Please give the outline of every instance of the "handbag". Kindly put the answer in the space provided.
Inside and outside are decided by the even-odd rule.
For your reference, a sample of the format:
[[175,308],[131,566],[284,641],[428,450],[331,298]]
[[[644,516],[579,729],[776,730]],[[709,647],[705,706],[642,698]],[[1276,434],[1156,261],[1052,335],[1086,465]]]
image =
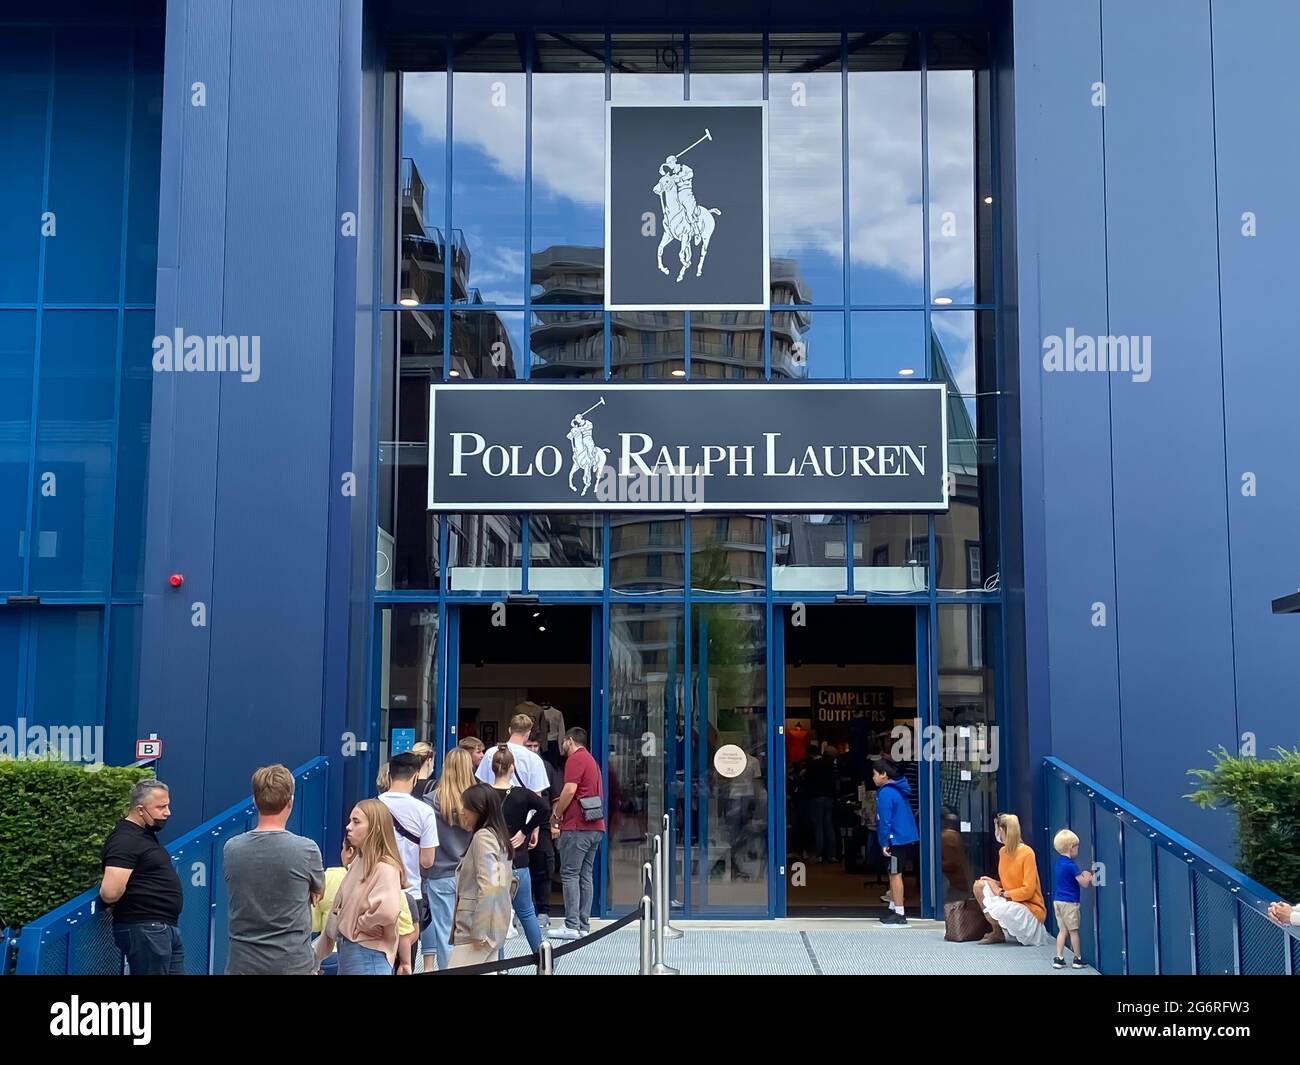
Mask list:
[[950,942],[969,942],[981,940],[988,930],[988,925],[981,906],[973,897],[965,900],[947,903],[944,907],[945,925],[944,940]]
[[579,798],[578,802],[583,821],[588,822],[597,821],[603,819],[603,799],[599,796],[590,796],[583,798]]

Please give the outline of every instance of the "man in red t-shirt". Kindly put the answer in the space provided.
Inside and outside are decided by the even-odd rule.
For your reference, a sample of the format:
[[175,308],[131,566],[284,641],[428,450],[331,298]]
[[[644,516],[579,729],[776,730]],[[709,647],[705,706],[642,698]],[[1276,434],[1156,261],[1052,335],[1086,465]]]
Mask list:
[[576,727],[566,731],[560,749],[565,758],[563,789],[554,805],[551,824],[552,835],[557,841],[565,908],[565,927],[548,929],[548,935],[561,939],[576,939],[588,934],[593,895],[593,872],[597,850],[606,828],[603,812],[603,790],[599,767],[587,748],[588,737],[584,729]]

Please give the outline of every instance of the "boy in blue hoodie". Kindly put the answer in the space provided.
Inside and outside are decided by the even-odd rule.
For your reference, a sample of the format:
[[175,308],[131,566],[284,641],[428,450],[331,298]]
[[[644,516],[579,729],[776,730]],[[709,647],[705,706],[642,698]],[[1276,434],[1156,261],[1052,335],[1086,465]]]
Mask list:
[[879,919],[887,926],[904,926],[908,925],[904,910],[904,888],[902,870],[918,858],[919,837],[915,820],[910,807],[910,786],[899,768],[887,758],[873,759],[872,774],[877,790],[877,833],[884,855],[890,859],[890,892],[892,900],[889,911]]

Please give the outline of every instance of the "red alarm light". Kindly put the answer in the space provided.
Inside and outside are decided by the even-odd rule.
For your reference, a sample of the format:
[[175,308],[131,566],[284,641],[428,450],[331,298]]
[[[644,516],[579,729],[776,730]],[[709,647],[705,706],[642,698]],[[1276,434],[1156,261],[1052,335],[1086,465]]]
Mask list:
[[178,588],[182,586],[184,582],[184,576],[176,572],[169,577],[168,582],[172,588]]

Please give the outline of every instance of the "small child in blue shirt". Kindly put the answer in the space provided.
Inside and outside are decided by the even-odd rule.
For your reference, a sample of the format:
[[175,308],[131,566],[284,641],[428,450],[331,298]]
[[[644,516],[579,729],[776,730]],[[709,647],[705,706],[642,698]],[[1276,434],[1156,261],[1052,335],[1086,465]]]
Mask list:
[[1081,888],[1093,884],[1093,874],[1087,870],[1081,870],[1076,861],[1079,849],[1079,838],[1069,828],[1058,831],[1052,843],[1059,856],[1055,865],[1053,903],[1058,929],[1053,967],[1060,970],[1065,967],[1064,952],[1067,930],[1069,935],[1074,958],[1072,968],[1081,969],[1086,967],[1080,955]]

